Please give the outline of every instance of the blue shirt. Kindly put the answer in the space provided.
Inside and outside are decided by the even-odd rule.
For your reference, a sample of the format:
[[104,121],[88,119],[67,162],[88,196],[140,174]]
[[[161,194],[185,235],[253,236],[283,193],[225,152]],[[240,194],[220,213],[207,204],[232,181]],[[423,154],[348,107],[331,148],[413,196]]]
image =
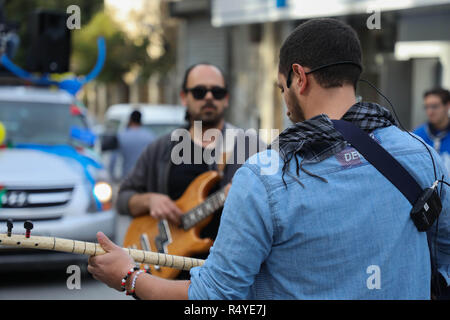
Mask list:
[[[118,133],[118,141],[119,145],[118,154],[120,154],[122,158],[122,169],[121,174],[122,178],[126,176],[134,167],[139,157],[147,145],[155,140],[155,136],[147,129],[140,127],[131,127],[122,132]],[[116,158],[117,154],[114,154],[110,166],[112,171],[115,165]]]
[[416,135],[420,136],[423,140],[431,146],[439,153],[446,168],[448,173],[450,173],[450,130],[437,131],[432,129],[428,123],[427,123],[417,128],[413,131]]
[[[281,178],[283,162],[275,150],[267,150],[252,157],[236,172],[223,212],[217,238],[204,265],[191,269],[191,282],[188,293],[190,299],[430,299],[431,258],[427,240],[427,233],[419,233],[410,217],[411,205],[401,193],[354,149],[349,147],[339,153],[317,164],[304,164],[305,169],[326,179],[327,183],[300,171],[299,179],[304,184],[304,188],[296,181],[295,164],[291,163],[289,172],[293,176],[285,175],[286,188]],[[430,187],[435,180],[430,156],[422,144],[395,127],[391,127],[374,130],[374,138],[404,166],[423,187]],[[447,186],[442,187],[443,208],[439,221],[437,266],[449,284],[450,264],[450,199]],[[449,181],[443,165],[433,149],[438,178],[444,174]],[[429,234],[433,238],[434,226]]]

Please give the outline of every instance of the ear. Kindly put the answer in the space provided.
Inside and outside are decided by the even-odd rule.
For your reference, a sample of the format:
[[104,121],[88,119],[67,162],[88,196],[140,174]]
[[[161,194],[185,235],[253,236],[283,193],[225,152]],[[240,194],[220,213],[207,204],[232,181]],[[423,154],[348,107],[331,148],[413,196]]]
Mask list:
[[187,93],[183,90],[181,90],[180,93],[180,99],[183,105],[186,106],[187,106]]
[[229,94],[228,92],[224,99],[226,100],[225,106],[224,107],[225,109],[228,108],[229,104]]
[[303,93],[306,89],[308,84],[308,80],[304,69],[301,65],[297,64],[292,64],[293,72],[292,80],[294,83],[294,78],[300,94],[304,94]]

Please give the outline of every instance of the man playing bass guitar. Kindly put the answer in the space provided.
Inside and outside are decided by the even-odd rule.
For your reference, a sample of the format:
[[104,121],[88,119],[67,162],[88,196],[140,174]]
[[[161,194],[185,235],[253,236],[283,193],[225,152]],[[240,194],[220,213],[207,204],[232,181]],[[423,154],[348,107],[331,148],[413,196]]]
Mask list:
[[[229,104],[229,97],[226,80],[222,71],[216,66],[206,63],[193,65],[186,70],[180,94],[181,101],[187,108],[188,127],[184,128],[188,138],[188,148],[173,152],[179,141],[175,141],[172,134],[165,135],[147,147],[141,155],[135,167],[122,183],[119,191],[117,204],[119,212],[134,217],[149,215],[156,219],[165,219],[175,224],[180,224],[180,218],[183,213],[175,204],[174,200],[178,199],[194,179],[201,174],[211,170],[220,170],[222,177],[210,193],[225,187],[230,184],[234,174],[247,158],[264,146],[262,142],[246,133],[244,139],[234,139],[244,141],[245,146],[238,148],[238,144],[233,141],[232,148],[223,149],[231,152],[226,165],[221,166],[220,161],[212,161],[203,155],[210,154],[215,158],[220,155],[215,153],[219,149],[217,141],[213,141],[203,134],[210,129],[217,129],[222,133],[223,139],[227,137],[226,131],[230,129],[236,131],[240,130],[225,121],[224,114]],[[215,239],[218,229],[221,213],[221,209],[215,212],[210,223],[202,229],[201,237]],[[176,161],[175,157],[183,157],[182,161]],[[250,146],[256,141],[257,146]]]

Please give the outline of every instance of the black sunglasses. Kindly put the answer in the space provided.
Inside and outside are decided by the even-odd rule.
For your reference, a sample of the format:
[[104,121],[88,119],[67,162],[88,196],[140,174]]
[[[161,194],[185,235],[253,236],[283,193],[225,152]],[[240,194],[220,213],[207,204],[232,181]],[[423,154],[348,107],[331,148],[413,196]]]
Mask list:
[[215,100],[222,100],[228,94],[228,90],[225,88],[217,86],[215,86],[209,89],[204,86],[197,86],[193,88],[187,88],[186,87],[185,92],[191,92],[194,98],[194,99],[199,100],[204,99],[204,98],[208,92],[211,92]]

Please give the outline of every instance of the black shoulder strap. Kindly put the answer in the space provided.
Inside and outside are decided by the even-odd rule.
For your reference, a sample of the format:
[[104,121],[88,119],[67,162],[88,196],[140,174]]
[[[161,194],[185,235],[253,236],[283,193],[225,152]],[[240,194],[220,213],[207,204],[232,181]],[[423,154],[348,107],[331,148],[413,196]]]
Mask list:
[[349,142],[357,151],[395,186],[408,200],[413,207],[423,192],[422,188],[406,169],[390,154],[365,132],[361,129],[350,122],[342,120],[331,120],[336,130],[342,134],[345,140]]

